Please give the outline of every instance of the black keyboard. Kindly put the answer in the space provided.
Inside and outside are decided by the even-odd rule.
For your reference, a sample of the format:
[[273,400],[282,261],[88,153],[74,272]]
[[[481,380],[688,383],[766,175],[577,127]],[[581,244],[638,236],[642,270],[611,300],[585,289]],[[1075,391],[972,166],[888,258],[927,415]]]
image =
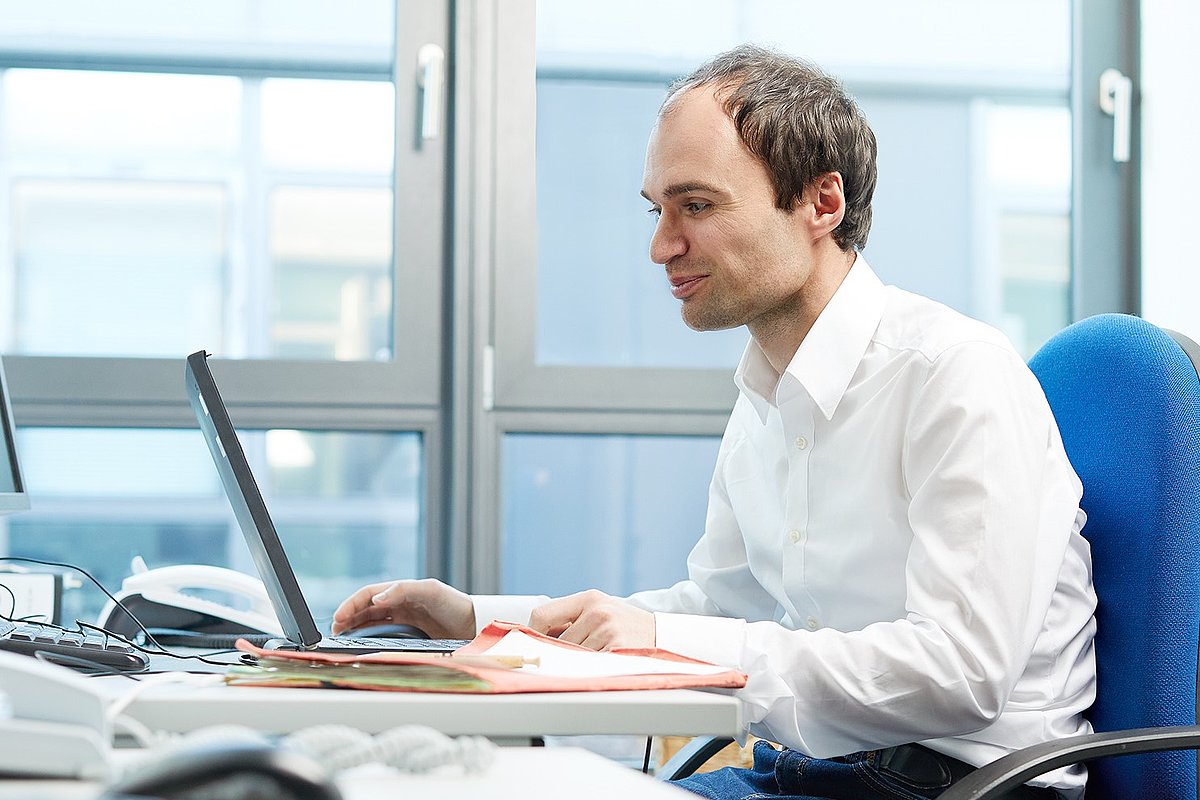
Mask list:
[[45,660],[83,672],[142,672],[148,667],[148,658],[129,644],[109,635],[95,631],[70,631],[48,624],[33,622],[23,622],[0,619],[0,650],[32,656],[40,656]]
[[[213,633],[156,628],[149,628],[148,631],[154,642],[163,647],[169,646],[216,650],[232,650],[237,640],[244,639],[250,643],[261,647],[275,637],[270,634],[260,633]],[[139,644],[145,644],[148,638],[140,632],[133,640]]]

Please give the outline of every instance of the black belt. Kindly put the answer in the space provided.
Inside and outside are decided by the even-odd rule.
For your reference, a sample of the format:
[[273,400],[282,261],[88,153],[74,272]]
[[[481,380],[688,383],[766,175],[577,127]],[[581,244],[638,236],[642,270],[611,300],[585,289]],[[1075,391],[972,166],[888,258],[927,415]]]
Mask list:
[[[959,760],[917,744],[906,744],[875,751],[875,765],[882,771],[897,774],[917,786],[934,787],[950,785],[974,772],[977,768]],[[1052,788],[1023,785],[1001,795],[1004,800],[1057,800],[1060,796]]]

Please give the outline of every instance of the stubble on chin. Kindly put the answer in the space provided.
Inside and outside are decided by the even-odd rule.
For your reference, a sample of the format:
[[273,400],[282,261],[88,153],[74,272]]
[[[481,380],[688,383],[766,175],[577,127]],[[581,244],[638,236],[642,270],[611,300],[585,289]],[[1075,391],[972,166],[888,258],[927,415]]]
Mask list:
[[740,326],[743,322],[732,309],[707,307],[694,300],[684,300],[681,305],[680,313],[683,321],[691,329],[700,332],[706,332],[730,329]]

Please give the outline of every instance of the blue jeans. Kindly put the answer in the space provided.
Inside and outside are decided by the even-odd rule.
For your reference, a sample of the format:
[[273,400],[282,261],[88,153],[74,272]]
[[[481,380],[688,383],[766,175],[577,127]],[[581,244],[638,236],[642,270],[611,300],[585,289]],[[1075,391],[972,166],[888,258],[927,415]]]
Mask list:
[[765,741],[758,741],[754,748],[754,765],[752,769],[726,767],[717,771],[690,776],[674,783],[710,800],[748,800],[752,798],[777,798],[781,800],[928,800],[941,794],[950,784],[950,779],[939,785],[915,785],[903,776],[879,767],[875,751],[857,753],[834,759],[816,759],[791,750],[777,750]]

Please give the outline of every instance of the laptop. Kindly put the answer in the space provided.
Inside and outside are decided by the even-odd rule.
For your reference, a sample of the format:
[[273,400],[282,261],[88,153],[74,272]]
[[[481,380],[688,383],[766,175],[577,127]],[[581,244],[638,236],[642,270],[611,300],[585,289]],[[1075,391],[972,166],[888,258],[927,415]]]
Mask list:
[[451,652],[466,644],[467,640],[413,638],[379,638],[325,637],[319,632],[285,553],[207,362],[208,354],[202,350],[187,356],[186,391],[221,478],[222,483],[282,629],[285,638],[267,641],[264,648],[357,654],[384,651],[417,652]]

